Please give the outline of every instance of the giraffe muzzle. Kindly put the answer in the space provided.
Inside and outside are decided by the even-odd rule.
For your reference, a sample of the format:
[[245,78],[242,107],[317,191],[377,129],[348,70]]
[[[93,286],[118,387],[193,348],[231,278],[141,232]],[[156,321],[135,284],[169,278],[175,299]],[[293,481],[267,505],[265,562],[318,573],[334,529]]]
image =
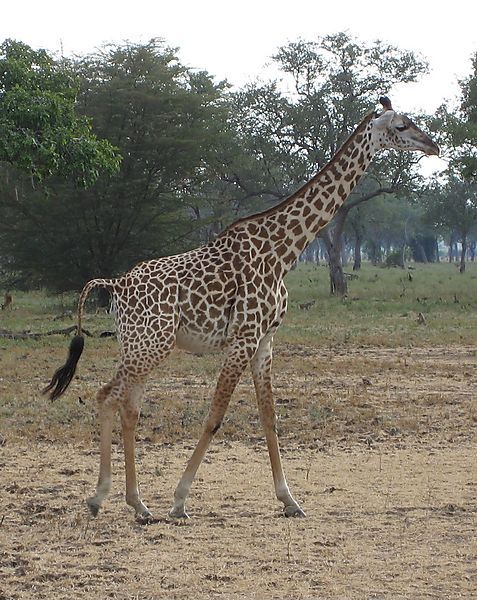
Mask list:
[[428,150],[426,150],[425,154],[429,156],[433,155],[438,156],[440,155],[440,149],[438,145],[430,139],[428,145]]

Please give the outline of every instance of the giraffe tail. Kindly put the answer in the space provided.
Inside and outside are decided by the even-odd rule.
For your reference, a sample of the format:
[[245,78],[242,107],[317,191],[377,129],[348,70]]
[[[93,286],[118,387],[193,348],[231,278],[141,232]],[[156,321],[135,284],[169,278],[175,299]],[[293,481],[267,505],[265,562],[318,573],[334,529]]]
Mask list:
[[78,317],[77,332],[71,341],[69,348],[67,360],[64,365],[57,370],[54,374],[49,385],[42,390],[43,395],[49,393],[50,400],[55,400],[65,392],[72,380],[76,371],[76,368],[84,348],[84,337],[82,333],[82,319],[85,301],[90,291],[96,287],[103,287],[109,289],[113,289],[114,280],[102,279],[93,279],[88,282],[83,289],[80,295],[78,306]]

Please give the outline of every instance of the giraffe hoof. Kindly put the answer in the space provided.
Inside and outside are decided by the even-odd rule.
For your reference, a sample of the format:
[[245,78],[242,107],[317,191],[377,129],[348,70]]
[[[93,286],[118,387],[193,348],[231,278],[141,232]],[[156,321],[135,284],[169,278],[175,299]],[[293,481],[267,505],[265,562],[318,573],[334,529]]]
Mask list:
[[190,518],[184,508],[177,508],[173,507],[169,512],[169,516],[175,519],[188,519]]
[[141,514],[137,513],[135,517],[136,522],[141,525],[146,525],[151,524],[157,521],[153,516],[152,513],[147,510],[147,511]]
[[100,507],[95,501],[94,498],[88,498],[86,501],[87,505],[92,516],[95,517],[98,515]]
[[291,505],[292,506],[286,506],[284,509],[284,513],[287,518],[289,517],[298,518],[302,518],[307,517],[305,513],[299,506],[295,506]]

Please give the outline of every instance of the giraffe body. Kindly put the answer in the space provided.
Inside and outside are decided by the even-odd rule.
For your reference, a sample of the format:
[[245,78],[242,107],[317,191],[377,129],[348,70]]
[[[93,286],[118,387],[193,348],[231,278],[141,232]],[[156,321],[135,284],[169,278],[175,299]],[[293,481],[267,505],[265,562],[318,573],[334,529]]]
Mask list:
[[[145,262],[138,265],[123,277],[111,281],[108,285],[112,293],[118,333],[124,362],[132,355],[136,364],[138,353],[142,354],[141,368],[146,374],[156,366],[155,358],[169,343],[182,349],[197,353],[219,352],[239,337],[260,339],[271,330],[272,323],[279,324],[286,310],[286,289],[281,278],[265,277],[259,258],[249,249],[239,249],[236,232],[230,233],[199,249],[175,256]],[[198,268],[191,267],[200,264]]]
[[322,170],[290,197],[270,210],[237,221],[207,245],[185,253],[141,263],[119,279],[92,280],[85,286],[80,297],[78,313],[78,334],[72,341],[67,362],[55,374],[47,390],[54,399],[63,393],[71,380],[83,348],[81,321],[85,298],[94,286],[106,287],[112,294],[121,351],[121,360],[115,378],[99,390],[97,398],[100,422],[100,470],[96,493],[87,503],[95,516],[111,486],[111,441],[113,416],[119,410],[123,430],[126,476],[126,500],[140,519],[149,519],[152,515],[139,497],[135,468],[134,434],[140,410],[144,385],[149,375],[175,346],[197,353],[224,351],[225,358],[202,434],[176,489],[170,514],[174,517],[186,517],[185,502],[197,470],[214,435],[220,426],[233,392],[244,370],[250,365],[256,393],[259,412],[267,443],[277,498],[282,502],[286,516],[304,516],[304,512],[290,493],[282,467],[276,429],[276,417],[271,384],[271,371],[273,336],[286,313],[287,292],[283,279],[304,249],[330,220],[358,182],[376,152],[383,148],[423,151],[428,154],[438,154],[438,147],[406,117],[396,114],[387,99],[382,99],[384,113],[368,115],[327,165]]

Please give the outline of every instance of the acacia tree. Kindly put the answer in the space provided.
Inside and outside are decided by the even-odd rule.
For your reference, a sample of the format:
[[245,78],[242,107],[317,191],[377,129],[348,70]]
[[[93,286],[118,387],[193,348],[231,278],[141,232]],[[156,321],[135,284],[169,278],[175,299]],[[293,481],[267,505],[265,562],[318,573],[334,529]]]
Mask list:
[[[48,187],[54,181],[69,181],[72,188],[90,186],[102,175],[115,173],[119,167],[120,155],[111,143],[94,135],[90,120],[77,114],[76,99],[79,89],[78,77],[66,63],[56,61],[43,50],[36,51],[21,42],[6,40],[0,46],[0,265],[2,269],[17,271],[11,280],[18,285],[22,281],[30,283],[31,269],[27,268],[28,273],[18,273],[17,248],[20,255],[27,253],[26,264],[43,255],[46,240],[49,234],[42,225],[42,220],[35,215],[48,214]],[[59,219],[50,233],[53,239],[63,223]],[[60,250],[56,260],[61,261],[63,254]]]
[[460,82],[461,92],[457,106],[453,106],[449,103],[442,105],[430,123],[445,151],[448,167],[442,184],[434,188],[426,198],[426,204],[429,222],[448,235],[449,243],[449,260],[452,260],[457,242],[461,241],[460,272],[465,272],[465,258],[469,241],[472,249],[475,235],[477,202],[477,52],[472,59],[472,73]]
[[445,148],[452,172],[458,172],[463,179],[470,181],[477,181],[477,52],[472,59],[472,73],[460,82],[461,92],[458,106],[454,108],[447,103],[440,107],[435,118],[431,121],[431,126],[440,138],[441,143]]
[[[248,135],[249,154],[262,166],[261,182],[272,183],[277,196],[285,196],[306,180],[330,159],[366,112],[375,106],[378,96],[398,83],[414,81],[427,70],[426,64],[411,52],[406,52],[381,42],[368,45],[356,42],[348,34],[340,33],[319,38],[313,42],[300,41],[281,47],[273,58],[286,79],[280,83],[251,86],[239,100],[245,101],[248,111],[238,129]],[[350,210],[363,203],[385,193],[397,194],[399,190],[416,182],[418,178],[413,168],[417,158],[410,154],[387,153],[385,157],[375,161],[367,175],[348,201],[338,212],[330,226],[321,234],[328,250],[330,270],[330,286],[333,293],[344,294],[347,286],[342,267],[341,260],[344,227]],[[243,181],[240,172],[235,180]]]

